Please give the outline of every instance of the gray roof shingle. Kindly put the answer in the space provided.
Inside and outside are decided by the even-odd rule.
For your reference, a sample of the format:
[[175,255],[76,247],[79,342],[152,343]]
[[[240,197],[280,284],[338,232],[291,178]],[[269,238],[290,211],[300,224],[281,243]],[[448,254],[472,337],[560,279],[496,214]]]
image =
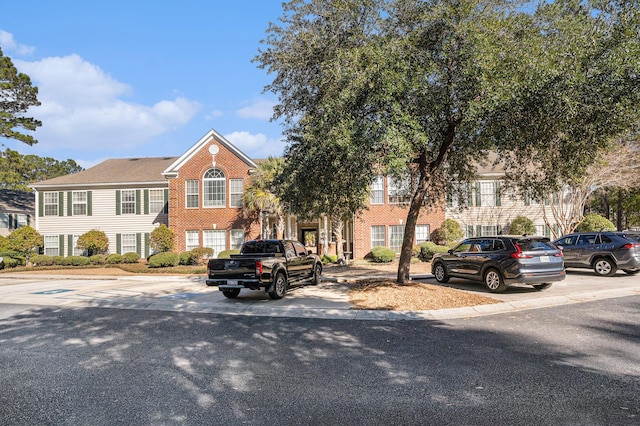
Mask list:
[[107,160],[99,164],[84,171],[38,182],[29,186],[36,188],[43,186],[93,185],[106,184],[143,183],[156,182],[165,182],[162,172],[179,157],[147,157],[145,158],[134,158],[112,159]]

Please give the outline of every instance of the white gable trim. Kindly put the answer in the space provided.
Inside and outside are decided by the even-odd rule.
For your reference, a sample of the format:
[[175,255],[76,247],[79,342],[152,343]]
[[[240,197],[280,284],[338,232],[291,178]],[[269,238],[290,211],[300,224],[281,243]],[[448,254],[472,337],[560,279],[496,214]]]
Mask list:
[[211,142],[212,138],[218,143],[223,145],[252,168],[257,168],[257,164],[217,132],[212,129],[197,142],[161,174],[167,178],[175,177],[178,175],[179,169],[191,159],[198,151]]

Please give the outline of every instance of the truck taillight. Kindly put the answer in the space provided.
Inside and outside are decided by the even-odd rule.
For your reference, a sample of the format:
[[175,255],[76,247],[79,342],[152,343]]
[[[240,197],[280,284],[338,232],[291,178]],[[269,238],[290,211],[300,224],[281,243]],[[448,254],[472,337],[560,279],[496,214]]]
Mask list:
[[263,272],[263,265],[261,260],[257,260],[256,262],[256,266],[255,270],[256,274],[257,277],[261,276]]

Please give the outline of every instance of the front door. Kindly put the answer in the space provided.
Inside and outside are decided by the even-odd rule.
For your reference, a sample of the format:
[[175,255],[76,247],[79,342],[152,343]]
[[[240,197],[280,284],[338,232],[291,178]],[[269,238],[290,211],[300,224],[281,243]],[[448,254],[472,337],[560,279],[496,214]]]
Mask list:
[[311,250],[312,253],[317,253],[318,233],[317,229],[306,228],[301,230],[301,241],[304,245],[307,250]]

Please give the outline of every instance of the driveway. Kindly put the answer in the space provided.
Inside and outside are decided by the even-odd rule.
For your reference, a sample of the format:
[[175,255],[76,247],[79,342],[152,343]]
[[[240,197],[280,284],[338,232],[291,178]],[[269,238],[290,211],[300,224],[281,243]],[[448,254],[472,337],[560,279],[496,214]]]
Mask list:
[[[452,309],[416,311],[355,310],[349,302],[346,285],[340,284],[341,281],[358,279],[357,274],[348,276],[328,268],[322,284],[318,286],[308,286],[291,291],[281,300],[270,300],[265,293],[246,290],[236,299],[227,299],[214,287],[207,287],[201,276],[141,276],[105,277],[52,275],[0,274],[0,302],[8,304],[72,307],[96,307],[183,312],[216,313],[232,315],[321,318],[361,320],[428,320],[472,317],[569,304],[640,294],[640,278],[619,273],[612,277],[599,277],[588,271],[570,269],[565,280],[544,291],[537,291],[528,286],[511,287],[504,294],[490,294],[481,285],[453,279],[446,285],[460,290],[480,293],[500,301],[495,304]],[[433,284],[437,284],[430,274],[414,275],[413,280]]]

